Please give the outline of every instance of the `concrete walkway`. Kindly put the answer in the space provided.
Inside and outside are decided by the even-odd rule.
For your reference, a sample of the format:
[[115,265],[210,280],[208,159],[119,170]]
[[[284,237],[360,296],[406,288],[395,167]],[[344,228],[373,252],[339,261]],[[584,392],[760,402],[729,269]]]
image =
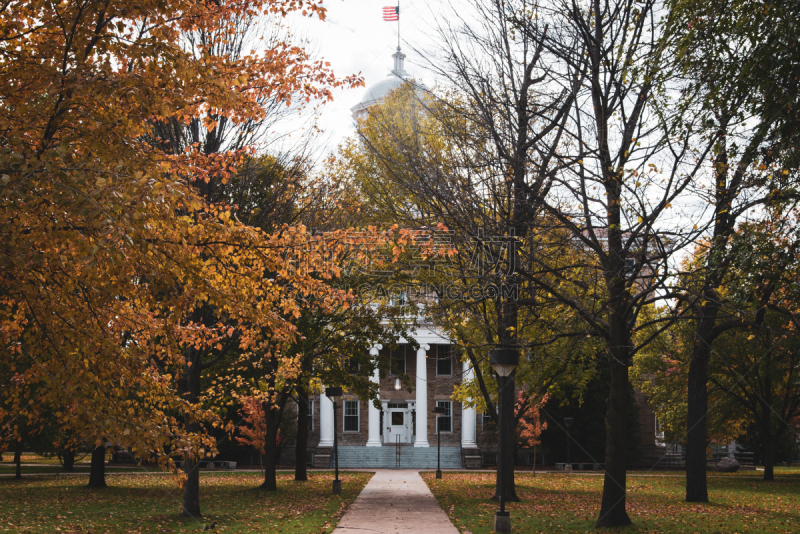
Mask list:
[[395,470],[379,469],[342,518],[333,534],[355,534],[404,532],[418,534],[459,534],[432,494],[416,470]]

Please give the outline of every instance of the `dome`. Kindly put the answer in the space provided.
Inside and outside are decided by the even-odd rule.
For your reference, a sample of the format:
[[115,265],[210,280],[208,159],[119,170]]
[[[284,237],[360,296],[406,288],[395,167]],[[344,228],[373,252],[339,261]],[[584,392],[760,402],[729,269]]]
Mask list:
[[406,56],[401,51],[399,45],[396,52],[392,57],[394,58],[394,67],[387,77],[373,84],[367,88],[360,102],[350,110],[355,120],[366,114],[366,110],[386,97],[391,91],[400,87],[410,75],[404,70],[404,60]]

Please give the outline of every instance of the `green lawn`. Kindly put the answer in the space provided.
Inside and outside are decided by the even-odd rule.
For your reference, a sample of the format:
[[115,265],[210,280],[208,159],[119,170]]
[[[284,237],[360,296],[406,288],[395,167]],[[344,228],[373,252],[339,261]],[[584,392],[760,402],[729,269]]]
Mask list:
[[[776,469],[776,481],[770,482],[760,481],[760,473],[750,471],[733,475],[709,474],[709,492],[713,502],[704,504],[683,503],[685,480],[683,475],[647,476],[628,473],[628,511],[634,526],[619,530],[592,530],[597,532],[710,533],[794,533],[800,531],[800,469]],[[547,532],[583,532],[591,530],[599,508],[603,476],[550,474],[533,476],[528,472],[516,474],[517,492],[522,501],[508,505],[512,520],[512,531],[522,533]],[[494,492],[495,473],[445,473],[443,480],[436,480],[433,473],[423,473],[423,477],[442,507],[462,533],[490,534],[498,504],[490,499]]]
[[263,479],[258,473],[201,473],[201,508],[205,516],[197,520],[179,516],[182,492],[171,475],[115,474],[107,477],[108,489],[99,490],[86,488],[87,477],[30,477],[21,481],[6,477],[0,479],[0,530],[24,533],[129,533],[198,532],[205,524],[216,522],[216,531],[232,533],[258,532],[312,534],[330,532],[340,516],[371,477],[372,473],[342,473],[343,496],[331,496],[332,473],[311,472],[307,482],[293,482],[293,474],[280,474],[278,478],[279,491],[271,493],[256,489]]
[[[23,475],[49,473],[68,474],[61,465],[23,465],[21,469]],[[106,473],[120,473],[143,472],[161,472],[155,468],[137,467],[112,467],[106,466]],[[16,469],[14,465],[5,464],[0,464],[0,475],[12,475],[16,473]],[[81,473],[89,475],[90,467],[88,464],[75,464],[73,473]]]

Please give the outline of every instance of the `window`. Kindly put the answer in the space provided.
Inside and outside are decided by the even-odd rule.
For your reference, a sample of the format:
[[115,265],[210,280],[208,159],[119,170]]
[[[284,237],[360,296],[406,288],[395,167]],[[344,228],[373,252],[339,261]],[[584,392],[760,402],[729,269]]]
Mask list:
[[636,259],[634,258],[625,258],[624,261],[624,265],[623,269],[624,273],[629,275],[633,273],[635,271],[636,267]]
[[452,432],[452,405],[451,401],[436,401],[436,407],[443,407],[445,410],[445,414],[437,416],[438,426],[438,431],[446,433]]
[[484,413],[482,419],[482,428],[485,430],[496,430],[496,425],[494,421],[488,413]]
[[406,305],[406,292],[399,292],[401,293],[392,294],[390,298],[390,306],[397,307],[401,307]]
[[401,346],[401,347],[397,349],[393,349],[391,352],[391,375],[401,375],[406,373],[405,356],[405,346]]
[[360,369],[360,363],[359,363],[354,359],[356,358],[349,358],[346,365],[348,373],[352,375],[357,375]]
[[438,376],[452,376],[452,368],[451,347],[448,345],[436,345],[436,357],[437,361],[436,374]]
[[359,401],[355,400],[344,400],[344,432],[359,432]]
[[[308,399],[308,413],[307,424],[309,431],[313,431],[314,426],[313,423],[313,416],[314,412],[313,407],[314,403],[313,399]],[[299,417],[300,404],[298,400],[297,404],[298,414],[298,419]]]

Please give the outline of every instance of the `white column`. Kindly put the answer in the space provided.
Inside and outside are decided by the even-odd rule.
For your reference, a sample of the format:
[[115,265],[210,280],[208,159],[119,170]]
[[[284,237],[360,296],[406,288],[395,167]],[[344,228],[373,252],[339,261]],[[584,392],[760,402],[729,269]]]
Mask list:
[[[467,407],[462,403],[462,448],[477,448],[476,437],[476,409]],[[470,361],[464,361],[463,366],[462,381],[472,380],[474,376],[474,372]]]
[[426,344],[422,344],[417,352],[416,367],[416,436],[414,447],[429,447],[427,436],[428,435],[427,420],[427,381],[426,352],[430,350],[430,346]]
[[334,419],[333,402],[325,395],[323,386],[323,390],[320,394],[320,439],[318,447],[333,447],[334,431]]
[[[369,431],[368,440],[366,444],[367,447],[380,447],[382,444],[380,438],[380,411],[374,407],[374,403],[370,401],[368,405]],[[378,344],[370,348],[370,354],[377,364],[378,353],[382,349],[382,345]],[[374,372],[370,380],[375,383],[379,384],[379,370],[376,365]]]

